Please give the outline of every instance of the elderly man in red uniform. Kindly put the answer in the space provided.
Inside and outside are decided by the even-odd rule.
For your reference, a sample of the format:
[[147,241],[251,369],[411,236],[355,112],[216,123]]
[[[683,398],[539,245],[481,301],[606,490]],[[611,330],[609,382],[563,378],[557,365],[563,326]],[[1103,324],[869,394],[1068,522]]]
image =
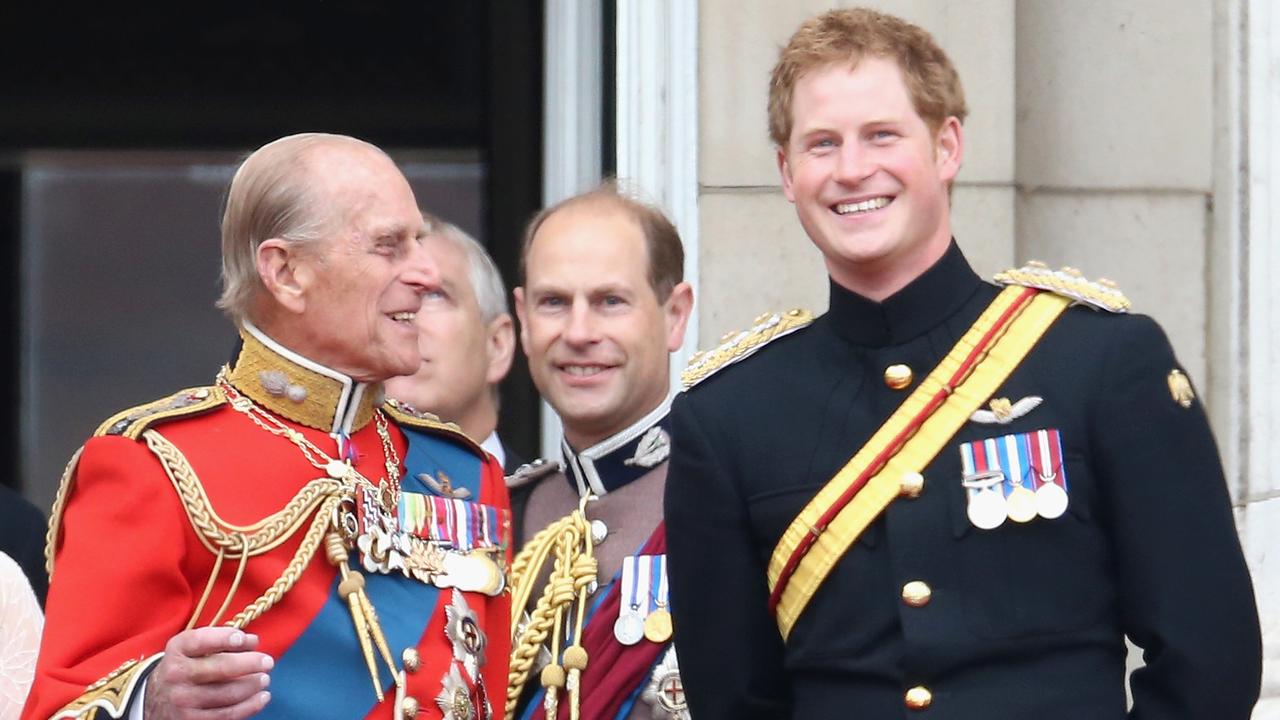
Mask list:
[[352,717],[469,719],[490,717],[490,694],[501,697],[506,671],[509,601],[502,595],[509,534],[508,502],[500,467],[455,427],[382,401],[381,382],[419,365],[415,314],[437,271],[420,246],[423,222],[410,186],[390,158],[372,145],[342,136],[307,134],[278,139],[249,156],[232,180],[223,221],[223,307],[241,330],[240,352],[210,386],[190,389],[108,419],[70,462],[53,513],[49,558],[53,575],[43,647],[24,718]]

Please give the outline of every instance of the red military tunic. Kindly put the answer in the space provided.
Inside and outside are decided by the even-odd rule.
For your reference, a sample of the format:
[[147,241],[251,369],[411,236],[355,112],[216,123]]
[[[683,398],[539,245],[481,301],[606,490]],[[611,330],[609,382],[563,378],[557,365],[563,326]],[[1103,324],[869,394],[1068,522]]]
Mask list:
[[[265,716],[443,718],[467,717],[467,704],[483,706],[482,692],[500,699],[507,675],[509,600],[505,593],[453,592],[393,571],[383,575],[360,567],[358,550],[349,546],[351,572],[360,572],[405,687],[398,693],[390,669],[379,659],[383,701],[377,700],[346,602],[336,594],[339,570],[329,561],[317,526],[310,554],[298,555],[320,507],[335,483],[323,468],[347,446],[352,468],[375,484],[386,484],[388,445],[392,462],[417,463],[402,480],[404,490],[429,494],[420,477],[450,477],[454,486],[475,488],[457,507],[487,506],[504,521],[509,505],[500,465],[452,426],[390,406],[375,410],[376,386],[360,385],[289,352],[249,328],[238,361],[223,385],[190,390],[108,420],[71,463],[54,510],[53,571],[42,650],[24,718],[121,716],[169,639],[186,628],[248,619],[245,630],[261,636],[260,650],[276,659]],[[472,615],[467,633],[478,629],[488,645],[473,653],[475,638],[461,642],[457,616]],[[508,561],[505,545],[492,551],[499,576]],[[250,401],[263,411],[244,412]],[[234,551],[247,541],[249,554]]]

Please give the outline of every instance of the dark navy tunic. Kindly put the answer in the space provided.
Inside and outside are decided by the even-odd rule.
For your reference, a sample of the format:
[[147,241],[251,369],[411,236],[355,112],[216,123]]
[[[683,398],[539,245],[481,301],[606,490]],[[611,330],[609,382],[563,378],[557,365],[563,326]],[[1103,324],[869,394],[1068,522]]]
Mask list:
[[[672,414],[673,451],[665,500],[673,613],[681,641],[679,657],[692,717],[701,720],[768,718],[1031,718],[1035,720],[1135,718],[1246,719],[1259,694],[1261,650],[1258,616],[1215,443],[1199,400],[1184,408],[1171,394],[1167,378],[1178,365],[1163,331],[1149,318],[1078,307],[1068,308],[995,395],[1013,402],[1036,395],[1043,403],[1007,425],[968,422],[925,469],[923,493],[897,499],[838,562],[784,642],[767,607],[767,562],[782,532],[819,489],[843,466],[945,355],[1000,290],[978,279],[955,244],[932,269],[880,304],[832,284],[829,313],[708,378],[675,401]],[[965,442],[1043,429],[1060,431],[1070,502],[1064,516],[980,530],[968,520],[960,448]],[[1146,666],[1132,676],[1133,708],[1126,711],[1125,635],[1144,650]],[[915,378],[904,390],[887,387],[883,371],[894,363],[910,366]],[[925,603],[904,601],[903,587],[916,580],[929,588]],[[927,690],[928,706],[914,709],[903,698],[911,687]]]

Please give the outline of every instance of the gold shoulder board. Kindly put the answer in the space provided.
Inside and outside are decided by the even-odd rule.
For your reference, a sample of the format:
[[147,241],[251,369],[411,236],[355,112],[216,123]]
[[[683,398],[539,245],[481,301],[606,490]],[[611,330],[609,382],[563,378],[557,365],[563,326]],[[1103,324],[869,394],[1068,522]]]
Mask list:
[[99,426],[95,432],[94,436],[117,435],[136,440],[150,427],[161,422],[205,413],[222,405],[226,399],[221,389],[216,386],[204,386],[184,390],[164,398],[117,413]]
[[1072,299],[1082,304],[1116,313],[1128,313],[1132,304],[1117,287],[1115,283],[1107,279],[1089,280],[1077,269],[1068,266],[1054,271],[1042,262],[1032,261],[1022,267],[997,273],[993,280],[1000,285],[1016,285],[1046,290]]
[[767,313],[756,318],[754,326],[746,331],[729,333],[722,337],[720,345],[708,351],[695,353],[691,358],[681,377],[683,389],[687,390],[721,369],[748,357],[770,342],[807,326],[815,319],[810,311],[802,309],[793,309],[783,313]]
[[417,410],[408,404],[392,398],[387,398],[381,409],[398,425],[424,431],[454,440],[465,446],[481,458],[485,457],[486,453],[477,443],[463,432],[459,426],[454,423],[442,421],[439,417],[431,413]]

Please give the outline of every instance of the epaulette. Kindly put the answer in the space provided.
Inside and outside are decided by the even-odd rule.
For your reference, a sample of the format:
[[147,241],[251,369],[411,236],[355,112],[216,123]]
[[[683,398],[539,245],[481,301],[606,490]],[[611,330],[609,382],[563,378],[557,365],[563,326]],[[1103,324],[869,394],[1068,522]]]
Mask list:
[[508,489],[513,489],[528,485],[561,470],[559,463],[540,458],[531,462],[523,464],[516,469],[514,473],[505,477],[505,483]]
[[100,425],[95,432],[95,436],[114,435],[136,440],[150,427],[165,421],[202,414],[219,407],[226,402],[225,393],[215,385],[186,389],[164,398],[117,413]]
[[767,313],[756,318],[754,326],[748,330],[724,335],[720,345],[708,351],[694,353],[681,377],[683,389],[687,390],[722,368],[745,359],[770,342],[805,327],[813,321],[813,313],[803,309],[793,309],[783,313]]
[[465,446],[481,458],[486,457],[486,453],[477,442],[464,433],[457,424],[441,420],[437,415],[419,410],[408,404],[392,398],[387,398],[381,408],[398,424],[454,440]]
[[1046,290],[1073,299],[1082,304],[1116,313],[1128,313],[1132,304],[1117,287],[1115,283],[1107,279],[1089,280],[1077,269],[1068,266],[1054,271],[1042,262],[1032,261],[1022,267],[998,273],[993,278],[996,283],[1002,285],[1016,285]]

